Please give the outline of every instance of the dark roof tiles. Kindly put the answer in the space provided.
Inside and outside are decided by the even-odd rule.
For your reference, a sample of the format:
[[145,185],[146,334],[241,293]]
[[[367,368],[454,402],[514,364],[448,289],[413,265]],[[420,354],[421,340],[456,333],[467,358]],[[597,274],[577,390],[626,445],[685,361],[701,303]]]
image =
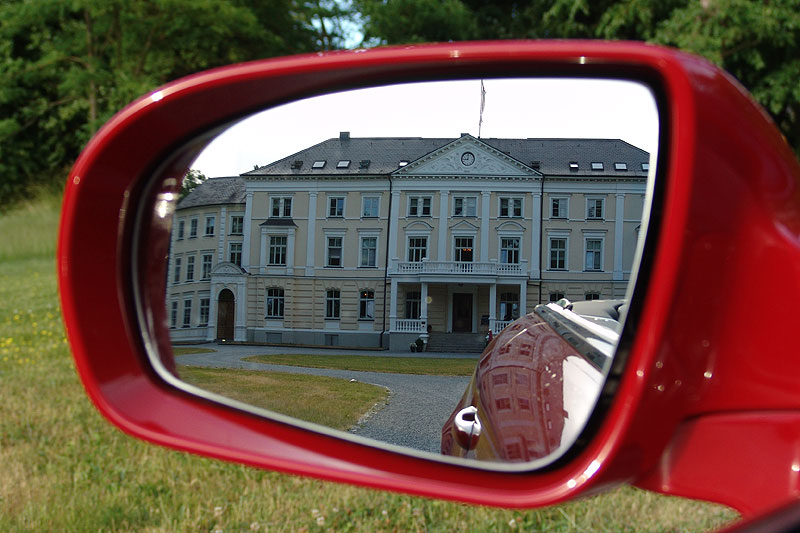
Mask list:
[[177,208],[182,209],[209,205],[222,204],[245,204],[245,180],[240,177],[226,177],[224,178],[212,178],[207,180],[198,186],[188,195],[179,202]]

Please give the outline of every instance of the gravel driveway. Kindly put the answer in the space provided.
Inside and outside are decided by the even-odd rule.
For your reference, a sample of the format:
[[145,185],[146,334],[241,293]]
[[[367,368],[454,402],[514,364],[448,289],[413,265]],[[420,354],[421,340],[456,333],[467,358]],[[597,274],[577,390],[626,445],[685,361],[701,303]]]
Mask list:
[[[440,451],[441,428],[463,393],[469,381],[470,377],[401,374],[310,368],[249,362],[241,359],[251,356],[272,353],[318,353],[332,355],[338,352],[350,355],[377,355],[391,357],[410,356],[406,353],[376,352],[354,352],[258,346],[197,346],[217,350],[216,352],[176,356],[178,364],[213,367],[264,370],[325,376],[358,381],[388,388],[390,392],[387,405],[372,415],[351,431],[355,434],[393,444],[436,453]],[[463,354],[438,354],[423,354],[432,357],[471,357]]]

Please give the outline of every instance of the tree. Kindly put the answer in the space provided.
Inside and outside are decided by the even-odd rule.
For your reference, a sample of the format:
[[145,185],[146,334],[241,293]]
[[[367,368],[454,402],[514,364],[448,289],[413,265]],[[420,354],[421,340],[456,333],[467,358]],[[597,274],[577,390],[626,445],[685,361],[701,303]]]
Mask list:
[[208,179],[201,171],[194,169],[190,169],[184,177],[181,186],[181,190],[179,196],[179,201],[188,195],[196,188]]

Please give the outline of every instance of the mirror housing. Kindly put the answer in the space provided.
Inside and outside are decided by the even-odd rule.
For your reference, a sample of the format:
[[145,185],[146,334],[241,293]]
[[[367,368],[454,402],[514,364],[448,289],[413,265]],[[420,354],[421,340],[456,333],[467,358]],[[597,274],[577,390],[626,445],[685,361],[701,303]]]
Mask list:
[[[76,163],[67,182],[59,237],[58,272],[63,314],[79,374],[93,402],[106,417],[129,434],[173,448],[265,468],[434,497],[508,507],[548,505],[627,481],[666,493],[713,500],[733,506],[747,515],[782,503],[796,495],[800,433],[800,365],[790,355],[795,321],[788,313],[767,310],[756,297],[768,279],[788,302],[800,295],[800,169],[791,151],[764,113],[734,80],[701,58],[645,44],[593,42],[507,42],[457,43],[302,56],[249,63],[204,72],[169,84],[127,106],[96,134]],[[501,76],[619,77],[643,81],[651,87],[661,107],[660,146],[651,232],[640,267],[637,291],[648,296],[631,304],[636,335],[619,349],[610,378],[617,392],[588,440],[546,469],[525,473],[500,472],[436,462],[350,442],[211,402],[182,392],[160,378],[149,364],[141,329],[158,325],[157,319],[136,311],[136,293],[163,290],[138,283],[164,264],[134,265],[133,253],[144,237],[136,222],[142,209],[153,204],[153,179],[174,180],[174,194],[191,161],[224,126],[253,112],[300,98],[357,87],[422,80]]]

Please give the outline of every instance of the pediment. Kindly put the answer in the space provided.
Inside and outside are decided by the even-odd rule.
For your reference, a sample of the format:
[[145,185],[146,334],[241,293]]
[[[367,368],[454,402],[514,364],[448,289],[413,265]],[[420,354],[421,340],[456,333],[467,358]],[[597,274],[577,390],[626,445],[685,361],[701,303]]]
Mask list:
[[498,231],[519,232],[523,232],[525,229],[525,227],[519,223],[515,221],[505,221],[498,225],[496,229]]
[[432,231],[434,226],[424,221],[416,220],[406,225],[404,228],[405,231]]
[[227,262],[221,262],[216,265],[212,268],[211,275],[241,275],[245,273],[242,268],[233,263]]
[[393,174],[398,177],[419,177],[424,176],[453,177],[457,176],[532,179],[539,177],[540,173],[504,153],[469,135],[465,135],[459,138],[397,170]]
[[462,231],[473,231],[477,232],[479,229],[479,227],[466,220],[462,220],[451,226],[450,227],[451,230]]

